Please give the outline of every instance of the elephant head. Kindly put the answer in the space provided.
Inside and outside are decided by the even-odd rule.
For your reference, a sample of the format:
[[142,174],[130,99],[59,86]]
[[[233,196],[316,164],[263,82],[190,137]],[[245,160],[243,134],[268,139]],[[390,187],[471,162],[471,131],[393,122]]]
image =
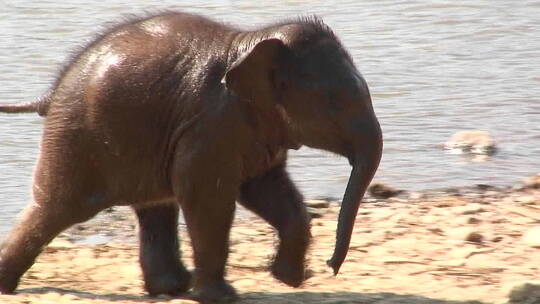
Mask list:
[[300,144],[332,152],[346,157],[351,165],[352,169],[340,210],[334,255],[327,263],[337,273],[346,256],[358,208],[366,190],[378,167],[382,152],[382,132],[374,112],[369,91],[366,82],[356,68],[351,58],[335,36],[322,22],[313,22],[306,24],[283,25],[262,38],[246,37],[239,39],[237,50],[249,50],[245,52],[238,51],[237,57],[226,72],[225,81],[227,88],[243,99],[264,108],[277,108],[284,114],[292,136]]

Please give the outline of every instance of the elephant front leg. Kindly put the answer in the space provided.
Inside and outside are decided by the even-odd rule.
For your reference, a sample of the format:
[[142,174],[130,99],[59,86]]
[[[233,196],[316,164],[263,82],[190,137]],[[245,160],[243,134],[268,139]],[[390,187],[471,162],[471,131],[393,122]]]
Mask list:
[[201,183],[199,189],[195,189],[196,194],[187,196],[181,205],[192,244],[195,268],[194,276],[193,297],[202,303],[229,302],[238,298],[234,288],[225,281],[225,266],[228,255],[229,235],[234,215],[235,205],[234,196],[222,194],[206,187]]
[[262,175],[245,182],[242,186],[239,200],[242,205],[259,215],[277,229],[280,241],[276,256],[271,267],[272,274],[279,280],[290,286],[299,287],[305,279],[305,257],[309,244],[310,236],[309,218],[301,195],[289,177],[284,164],[267,171]]
[[138,219],[139,225],[140,253],[140,263],[142,270],[146,291],[151,295],[167,294],[172,295],[183,293],[189,290],[191,281],[191,275],[180,260],[178,233],[177,225],[178,221],[179,205],[176,201],[164,204],[145,206],[135,206],[134,209]]

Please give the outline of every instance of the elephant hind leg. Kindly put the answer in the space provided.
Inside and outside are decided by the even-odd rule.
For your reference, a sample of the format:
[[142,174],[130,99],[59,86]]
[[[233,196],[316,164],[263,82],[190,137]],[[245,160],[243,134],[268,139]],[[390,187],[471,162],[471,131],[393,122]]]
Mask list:
[[268,171],[262,175],[249,180],[242,185],[239,202],[248,209],[260,216],[277,229],[280,240],[279,247],[271,269],[273,275],[279,280],[290,286],[299,287],[305,278],[305,257],[309,244],[310,236],[309,218],[302,197],[289,177],[284,164]]
[[151,295],[167,294],[172,295],[176,295],[188,291],[191,286],[191,275],[182,262],[180,258],[178,234],[178,224],[179,206],[177,202],[173,201],[174,202],[149,205],[134,206],[134,210],[137,216],[139,225],[139,234],[140,246],[139,259],[142,270],[146,291]]
[[17,286],[21,277],[32,265],[37,257],[45,246],[50,242],[61,232],[76,223],[84,221],[95,215],[100,210],[86,210],[79,208],[76,209],[65,207],[65,204],[60,204],[55,208],[49,208],[45,205],[32,203],[24,209],[19,220],[13,229],[9,233],[0,247],[0,294],[6,294],[13,293]]
[[[30,268],[44,247],[60,233],[74,224],[86,221],[112,204],[103,187],[98,186],[98,180],[87,167],[85,160],[77,162],[70,159],[71,153],[66,149],[51,149],[55,142],[44,142],[41,155],[34,175],[33,196],[33,202],[26,207],[21,214],[18,221],[0,246],[0,293],[12,293],[17,286],[21,276]],[[54,150],[55,153],[43,153],[47,150]]]

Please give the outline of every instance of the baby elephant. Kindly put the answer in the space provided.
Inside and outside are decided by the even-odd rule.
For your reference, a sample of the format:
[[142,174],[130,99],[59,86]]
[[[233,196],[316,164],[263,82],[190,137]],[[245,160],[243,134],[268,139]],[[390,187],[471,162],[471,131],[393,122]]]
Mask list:
[[[36,112],[45,118],[41,149],[34,176],[32,200],[0,248],[0,293],[12,293],[43,247],[62,231],[72,225],[87,220],[106,208],[117,205],[130,205],[138,216],[140,241],[140,261],[146,289],[150,294],[181,294],[193,288],[191,296],[203,302],[231,301],[236,298],[235,290],[224,280],[229,236],[236,201],[268,221],[279,232],[280,242],[270,271],[277,279],[293,287],[300,286],[304,279],[306,251],[310,242],[309,220],[300,194],[286,171],[287,150],[304,145],[336,153],[347,158],[352,168],[339,216],[334,255],[328,262],[336,274],[346,256],[359,203],[378,166],[382,151],[382,133],[373,109],[368,87],[349,55],[329,27],[316,17],[285,21],[252,31],[245,31],[196,15],[178,12],[168,12],[123,23],[100,35],[66,65],[49,92],[35,101],[25,104],[0,106],[0,113]],[[180,260],[177,226],[179,207],[183,212],[193,247],[195,268],[193,277]]]

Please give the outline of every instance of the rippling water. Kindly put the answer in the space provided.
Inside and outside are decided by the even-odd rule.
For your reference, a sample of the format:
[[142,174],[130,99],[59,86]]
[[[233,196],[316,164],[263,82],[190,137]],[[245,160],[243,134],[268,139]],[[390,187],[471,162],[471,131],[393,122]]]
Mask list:
[[[377,180],[405,189],[422,189],[483,183],[507,185],[540,170],[540,1],[374,1],[314,1],[297,0],[283,1],[205,1],[204,5],[195,1],[118,0],[104,1],[44,1],[2,0],[0,14],[0,103],[15,102],[34,99],[47,89],[70,51],[91,38],[93,33],[112,21],[122,20],[122,16],[164,9],[176,9],[198,12],[217,19],[239,25],[256,25],[302,14],[318,14],[331,26],[349,49],[358,67],[369,83],[377,113],[384,131],[385,149]],[[0,237],[13,222],[15,215],[29,200],[30,181],[41,132],[41,119],[33,115],[0,115]],[[307,197],[327,196],[338,197],[342,195],[350,169],[345,160],[327,153],[306,149],[291,153],[290,170]],[[492,133],[500,147],[500,153],[485,162],[472,162],[463,156],[444,153],[439,146],[454,132],[467,129],[482,129]]]

